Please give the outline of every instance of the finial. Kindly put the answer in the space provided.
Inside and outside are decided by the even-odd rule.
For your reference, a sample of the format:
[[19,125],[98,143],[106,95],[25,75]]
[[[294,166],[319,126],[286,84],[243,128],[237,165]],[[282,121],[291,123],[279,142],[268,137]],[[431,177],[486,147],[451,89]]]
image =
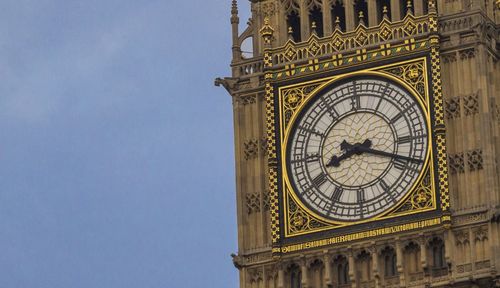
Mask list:
[[413,15],[412,1],[410,0],[408,0],[407,3],[407,14],[411,14]]
[[335,20],[335,29],[337,30],[341,30],[340,22],[340,18],[337,16]]
[[293,35],[294,31],[293,33],[293,29],[290,25],[288,28],[288,37],[290,40],[294,40]]
[[312,33],[317,35],[317,26],[315,21],[313,21],[311,25]]
[[238,13],[238,9],[237,0],[232,0],[232,5],[231,14],[233,15],[237,15]]
[[389,18],[388,15],[388,8],[385,4],[383,7],[383,17],[384,19],[388,19]]
[[364,20],[364,15],[363,11],[360,11],[359,14],[359,24],[361,25],[365,25]]

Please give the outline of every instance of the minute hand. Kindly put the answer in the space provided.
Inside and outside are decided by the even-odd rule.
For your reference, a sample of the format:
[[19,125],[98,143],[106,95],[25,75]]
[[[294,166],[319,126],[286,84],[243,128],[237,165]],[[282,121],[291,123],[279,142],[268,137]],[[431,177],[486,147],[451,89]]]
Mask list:
[[404,160],[416,162],[423,162],[422,160],[409,157],[395,154],[383,151],[373,149],[361,146],[359,147],[357,147],[359,151],[376,155],[384,156],[401,159]]

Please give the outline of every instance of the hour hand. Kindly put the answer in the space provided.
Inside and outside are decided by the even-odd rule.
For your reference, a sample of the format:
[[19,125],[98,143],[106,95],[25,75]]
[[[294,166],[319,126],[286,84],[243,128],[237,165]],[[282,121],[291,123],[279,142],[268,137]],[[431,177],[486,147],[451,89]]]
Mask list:
[[340,145],[341,151],[342,149],[345,153],[339,156],[334,155],[331,159],[326,165],[328,167],[339,167],[341,161],[346,159],[350,157],[355,154],[354,147],[356,146],[349,143],[345,140],[344,139]]
[[346,151],[351,150],[354,145],[350,144],[345,140],[343,140],[343,141],[340,145],[341,150],[348,152]]

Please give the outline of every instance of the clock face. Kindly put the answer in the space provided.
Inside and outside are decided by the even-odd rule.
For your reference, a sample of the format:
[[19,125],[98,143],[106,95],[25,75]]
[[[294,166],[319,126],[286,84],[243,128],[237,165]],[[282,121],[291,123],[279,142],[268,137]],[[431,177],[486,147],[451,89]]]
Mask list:
[[334,86],[322,90],[311,99],[293,121],[286,145],[286,168],[289,180],[297,197],[310,209],[323,217],[340,222],[348,222],[359,221],[377,216],[394,208],[410,191],[420,176],[429,153],[429,137],[426,117],[419,103],[410,92],[398,85],[385,79],[372,76],[359,79],[344,81]]

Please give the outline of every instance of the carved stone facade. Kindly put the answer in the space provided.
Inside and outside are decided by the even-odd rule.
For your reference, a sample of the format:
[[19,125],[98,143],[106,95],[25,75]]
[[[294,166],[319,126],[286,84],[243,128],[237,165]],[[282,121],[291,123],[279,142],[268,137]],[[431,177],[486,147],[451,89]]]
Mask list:
[[[238,212],[238,255],[233,255],[234,264],[240,270],[240,288],[307,288],[346,287],[500,287],[500,75],[498,71],[500,10],[500,2],[495,0],[403,0],[251,0],[252,16],[245,31],[240,34],[237,2],[233,0],[232,12],[233,42],[232,77],[216,80],[216,84],[224,86],[233,97],[235,128],[237,202]],[[276,160],[266,151],[270,141],[265,136],[269,131],[266,115],[266,92],[264,71],[267,64],[281,65],[285,72],[278,77],[288,77],[303,73],[313,74],[321,68],[316,59],[329,58],[334,67],[344,65],[350,53],[365,62],[376,56],[366,51],[374,47],[378,48],[377,56],[383,58],[394,52],[396,40],[403,40],[409,52],[420,45],[412,39],[429,32],[435,24],[439,33],[440,66],[444,107],[443,115],[446,131],[446,143],[450,197],[449,201],[451,222],[444,227],[431,227],[361,240],[309,249],[273,257],[273,236],[276,232],[272,224],[273,208],[277,200],[269,196],[274,187],[269,181],[268,168]],[[253,38],[253,56],[246,59],[239,48],[247,38]],[[418,19],[433,11],[438,11],[437,23],[429,23]],[[283,47],[282,53],[266,59],[263,50]],[[405,72],[393,72],[403,77],[414,77],[413,68]],[[425,89],[416,77],[414,89]],[[303,91],[289,96],[299,97]]]

